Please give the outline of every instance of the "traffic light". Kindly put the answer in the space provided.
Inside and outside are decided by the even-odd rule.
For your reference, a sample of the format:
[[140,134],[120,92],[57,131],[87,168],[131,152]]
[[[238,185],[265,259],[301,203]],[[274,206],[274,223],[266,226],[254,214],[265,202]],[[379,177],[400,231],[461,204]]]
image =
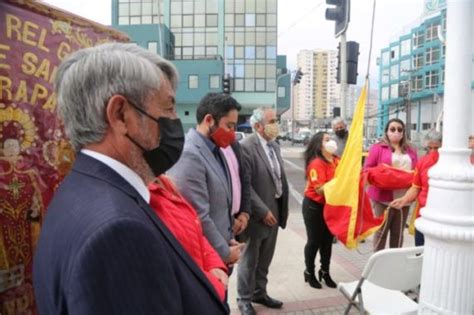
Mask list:
[[326,0],[326,4],[335,6],[336,7],[327,8],[325,14],[326,20],[332,20],[336,22],[335,29],[335,37],[337,37],[341,34],[344,33],[347,28],[349,22],[350,16],[350,0]]
[[302,69],[298,69],[293,80],[293,85],[299,84],[301,80],[301,79],[304,74],[301,70]]
[[[346,64],[347,80],[347,84],[357,84],[358,68],[359,44],[359,43],[352,41],[346,42]],[[336,80],[339,85],[341,77],[340,73],[341,63],[341,56],[340,43],[338,46],[337,64],[336,71]]]
[[349,41],[348,43],[347,41],[347,52],[346,50],[347,56],[347,84],[357,84],[357,78],[358,74],[357,70],[358,66],[359,46],[359,43],[353,41]]
[[223,77],[223,93],[226,94],[231,94],[231,85],[230,78],[229,74],[225,74]]

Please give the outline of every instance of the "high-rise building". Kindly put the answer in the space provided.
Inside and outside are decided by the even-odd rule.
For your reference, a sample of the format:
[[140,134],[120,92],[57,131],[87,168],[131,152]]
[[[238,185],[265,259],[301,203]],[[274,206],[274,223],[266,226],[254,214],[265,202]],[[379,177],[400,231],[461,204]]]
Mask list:
[[338,106],[339,102],[339,86],[336,82],[337,60],[337,52],[332,50],[324,50],[319,49],[315,50],[303,50],[298,53],[297,58],[297,66],[301,69],[304,74],[300,84],[295,86],[295,120],[300,121],[327,120],[332,117],[334,108]]
[[[404,27],[399,36],[393,38],[387,46],[381,50],[378,60],[379,70],[378,135],[382,135],[384,126],[390,118],[398,117],[405,121],[407,108],[410,108],[410,121],[411,139],[418,143],[425,133],[442,123],[443,106],[448,104],[444,104],[444,88],[446,43],[450,39],[445,38],[446,30],[446,1],[433,1],[425,0],[423,13],[416,22]],[[474,80],[471,87],[474,98]]]
[[[137,44],[161,52],[174,62],[180,72],[183,86],[178,89],[178,103],[180,99],[180,94],[186,95],[192,87],[196,87],[204,93],[216,87],[221,88],[222,76],[228,73],[231,77],[232,95],[243,105],[241,116],[246,117],[258,106],[274,106],[277,99],[280,113],[289,107],[290,76],[278,80],[278,89],[276,85],[277,75],[286,72],[286,59],[277,59],[277,0],[112,0],[112,25],[129,34]],[[202,60],[206,60],[216,68],[222,67],[221,73],[207,73],[199,64]],[[189,72],[190,59],[194,66],[193,73]],[[199,97],[195,95],[189,99],[195,103]],[[190,112],[195,104],[189,104],[186,108]],[[184,61],[188,61],[185,67],[181,66]],[[204,71],[204,78],[199,74]]]

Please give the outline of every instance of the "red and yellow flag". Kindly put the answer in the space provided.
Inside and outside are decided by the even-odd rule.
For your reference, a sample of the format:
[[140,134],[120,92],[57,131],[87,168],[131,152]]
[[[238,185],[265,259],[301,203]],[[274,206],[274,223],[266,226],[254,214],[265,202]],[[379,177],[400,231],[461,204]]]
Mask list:
[[324,191],[326,203],[324,210],[324,217],[330,231],[340,241],[348,248],[356,248],[359,241],[364,239],[373,233],[380,227],[383,222],[383,216],[379,218],[374,217],[370,204],[369,198],[364,190],[361,172],[362,164],[363,132],[363,124],[367,91],[367,81],[363,88],[357,104],[345,149],[340,162],[336,170],[334,179],[324,185]]

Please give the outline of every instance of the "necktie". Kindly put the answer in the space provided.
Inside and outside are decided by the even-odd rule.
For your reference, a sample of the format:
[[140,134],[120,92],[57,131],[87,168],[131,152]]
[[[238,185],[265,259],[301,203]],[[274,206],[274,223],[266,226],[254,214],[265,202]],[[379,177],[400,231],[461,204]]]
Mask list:
[[272,146],[271,144],[267,143],[267,147],[268,147],[271,164],[272,164],[273,176],[272,175],[276,188],[276,197],[279,198],[282,194],[282,186],[281,175],[281,171],[277,162],[276,156]]

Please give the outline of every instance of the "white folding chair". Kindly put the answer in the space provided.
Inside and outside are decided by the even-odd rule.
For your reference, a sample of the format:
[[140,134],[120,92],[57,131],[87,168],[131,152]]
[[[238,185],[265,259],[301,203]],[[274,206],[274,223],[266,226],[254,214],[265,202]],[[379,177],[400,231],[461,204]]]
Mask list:
[[421,279],[423,252],[424,247],[411,247],[409,248],[395,248],[382,250],[373,254],[369,259],[365,266],[359,281],[344,283],[339,283],[338,288],[349,301],[349,303],[344,314],[348,314],[352,306],[358,307],[360,314],[367,312],[371,314],[417,314],[418,304],[403,293],[410,290],[415,289],[419,286]]

